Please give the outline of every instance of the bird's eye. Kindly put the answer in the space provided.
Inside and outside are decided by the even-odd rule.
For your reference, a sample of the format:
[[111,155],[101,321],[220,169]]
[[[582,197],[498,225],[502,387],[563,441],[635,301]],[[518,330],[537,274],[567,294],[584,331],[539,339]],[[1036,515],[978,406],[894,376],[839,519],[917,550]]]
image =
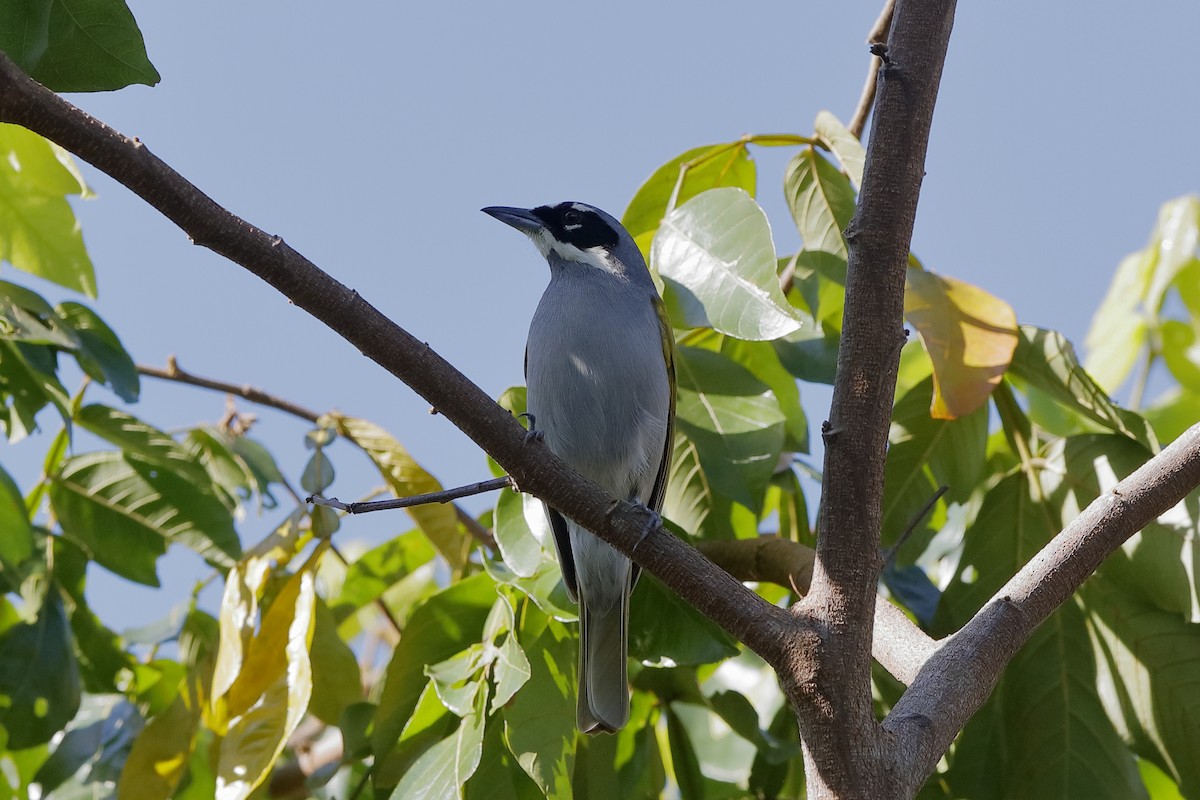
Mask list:
[[563,218],[564,223],[569,226],[577,226],[582,224],[582,213],[576,209],[572,208],[564,212]]

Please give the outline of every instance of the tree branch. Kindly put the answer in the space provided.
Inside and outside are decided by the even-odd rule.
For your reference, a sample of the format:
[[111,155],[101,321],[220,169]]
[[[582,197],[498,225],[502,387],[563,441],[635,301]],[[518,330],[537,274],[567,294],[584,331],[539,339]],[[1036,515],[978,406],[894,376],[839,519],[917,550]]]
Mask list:
[[[754,539],[716,540],[698,542],[697,549],[739,580],[769,582],[804,594],[808,592],[816,555],[814,550],[800,543],[774,536],[762,536]],[[925,661],[940,645],[915,624],[901,609],[877,594],[874,612],[875,633],[871,654],[894,677],[907,686],[912,683]]]
[[[240,397],[256,404],[271,407],[315,424],[321,418],[319,413],[266,392],[248,384],[235,384],[195,375],[180,368],[174,356],[169,356],[165,369],[140,364],[135,366],[139,374],[222,392]],[[497,547],[494,535],[457,504],[452,504],[458,520],[472,536],[491,551],[496,552]],[[345,509],[345,504],[339,503],[338,507]],[[398,507],[407,507],[402,503]]]
[[241,397],[256,404],[273,408],[315,424],[320,417],[319,413],[295,404],[247,384],[239,385],[202,377],[187,372],[180,368],[174,356],[168,356],[166,369],[138,364],[136,368],[139,374],[164,380],[172,381],[209,389]]
[[521,486],[609,542],[777,668],[783,661],[782,653],[807,631],[803,623],[759,597],[681,540],[651,527],[656,519],[648,510],[615,500],[594,483],[580,476],[540,442],[526,440],[526,432],[509,413],[425,344],[381,314],[363,298],[316,267],[277,236],[267,234],[225,210],[153,154],[140,141],[123,136],[28,78],[7,56],[0,54],[0,121],[19,124],[63,146],[139,195],[202,245],[246,268],[358,348],[363,354],[399,378],[490,454]]
[[[878,72],[883,61],[879,56],[871,55],[868,72],[859,101],[847,127],[854,136],[861,140],[867,119],[873,106],[876,92]],[[885,42],[890,31],[896,0],[886,0],[882,10],[866,40],[869,45]]]
[[822,429],[826,446],[822,500],[818,523],[817,557],[811,591],[794,610],[821,630],[821,646],[803,655],[813,680],[783,685],[798,713],[807,766],[820,772],[809,780],[814,797],[877,797],[890,779],[886,773],[887,741],[873,715],[870,685],[870,658],[877,581],[883,564],[879,550],[884,467],[900,351],[906,336],[902,322],[904,281],[933,111],[954,16],[955,0],[900,1],[896,5],[889,36],[887,66],[879,71],[874,113],[858,207],[845,233],[849,248],[844,317],[830,417]]
[[924,782],[961,728],[987,699],[1005,666],[1041,622],[1076,592],[1101,563],[1127,539],[1184,499],[1200,482],[1200,424],[1196,424],[1150,461],[1092,502],[1005,585],[964,628],[949,637],[921,669],[916,680],[890,713],[883,726],[897,738],[898,762],[914,772],[908,777],[913,791]]

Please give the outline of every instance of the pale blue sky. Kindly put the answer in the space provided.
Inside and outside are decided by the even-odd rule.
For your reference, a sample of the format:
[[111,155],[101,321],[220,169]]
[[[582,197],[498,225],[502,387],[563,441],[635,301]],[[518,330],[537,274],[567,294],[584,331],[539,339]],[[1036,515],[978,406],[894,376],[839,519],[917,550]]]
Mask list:
[[[849,119],[869,63],[864,38],[879,11],[877,3],[479,3],[170,3],[131,1],[162,84],[70,99],[150,148],[224,206],[288,242],[445,356],[494,396],[520,380],[525,330],[548,274],[531,245],[477,209],[582,199],[619,215],[637,187],[658,165],[688,148],[752,133],[809,132],[820,109]],[[929,268],[975,283],[1013,303],[1021,321],[1061,329],[1079,345],[1119,257],[1143,245],[1162,201],[1200,189],[1200,105],[1197,101],[1194,35],[1200,28],[1200,4],[1184,0],[1139,5],[988,0],[960,4],[935,120],[913,249]],[[115,327],[138,362],[160,365],[174,352],[185,370],[256,386],[317,410],[336,408],[387,426],[446,486],[482,479],[487,471],[480,451],[405,387],[247,272],[200,248],[129,192],[89,167],[84,171],[100,198],[77,205],[101,290],[96,309]],[[90,598],[108,624],[121,628],[155,619],[186,593],[204,566],[189,552],[174,550],[160,569],[167,590],[150,593],[93,571]],[[166,429],[221,417],[223,397],[146,379],[136,414]],[[798,242],[782,202],[782,171],[791,151],[759,151],[759,192],[783,252]],[[256,431],[294,482],[303,468],[302,426],[276,413],[241,404],[262,419]],[[333,492],[347,500],[379,483],[364,459],[342,450]],[[4,452],[4,463],[27,486],[49,441],[45,435]],[[347,521],[339,537],[376,539],[409,526],[405,517],[376,515]],[[827,392],[805,390],[814,424],[824,417]],[[16,275],[57,302],[68,294]],[[243,533],[267,532],[274,517],[246,523]],[[91,399],[116,402],[101,389]]]

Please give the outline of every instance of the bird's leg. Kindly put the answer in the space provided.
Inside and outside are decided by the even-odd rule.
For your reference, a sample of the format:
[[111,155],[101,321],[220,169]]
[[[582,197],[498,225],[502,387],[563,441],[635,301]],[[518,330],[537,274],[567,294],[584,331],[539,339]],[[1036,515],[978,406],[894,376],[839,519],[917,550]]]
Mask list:
[[528,444],[534,441],[542,441],[544,436],[542,431],[536,428],[536,419],[535,415],[529,412],[522,412],[517,415],[518,418],[527,418],[530,423],[525,435],[525,443]]
[[637,500],[631,500],[630,503],[640,510],[648,512],[649,517],[638,538],[633,547],[634,552],[653,533],[662,527],[663,521],[658,512]]

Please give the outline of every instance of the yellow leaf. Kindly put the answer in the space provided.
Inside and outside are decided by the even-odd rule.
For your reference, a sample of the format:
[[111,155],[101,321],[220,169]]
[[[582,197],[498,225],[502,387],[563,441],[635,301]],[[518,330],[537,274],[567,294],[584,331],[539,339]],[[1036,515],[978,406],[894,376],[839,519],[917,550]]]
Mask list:
[[244,800],[267,776],[290,736],[305,714],[313,691],[310,649],[313,634],[316,598],[314,577],[317,565],[328,544],[322,542],[304,565],[281,589],[264,616],[258,634],[249,641],[245,651],[244,663],[226,697],[226,706],[229,719],[226,733],[220,742],[217,773],[217,800]]
[[910,266],[907,273],[904,302],[906,317],[917,330],[934,365],[934,392],[930,416],[940,419],[954,419],[970,413],[983,405],[1008,368],[1018,341],[1016,315],[1010,305],[976,286]]
[[164,800],[172,796],[183,774],[193,747],[194,736],[200,719],[199,699],[189,693],[186,677],[184,684],[174,702],[162,713],[150,720],[139,734],[122,769],[118,785],[118,800]]
[[[401,444],[383,429],[373,423],[357,418],[331,415],[339,434],[351,440],[367,453],[396,497],[404,497],[440,491],[443,487],[435,478],[418,464]],[[459,530],[456,512],[451,504],[426,504],[405,509],[434,546],[457,573],[464,564],[468,553],[470,541]]]

